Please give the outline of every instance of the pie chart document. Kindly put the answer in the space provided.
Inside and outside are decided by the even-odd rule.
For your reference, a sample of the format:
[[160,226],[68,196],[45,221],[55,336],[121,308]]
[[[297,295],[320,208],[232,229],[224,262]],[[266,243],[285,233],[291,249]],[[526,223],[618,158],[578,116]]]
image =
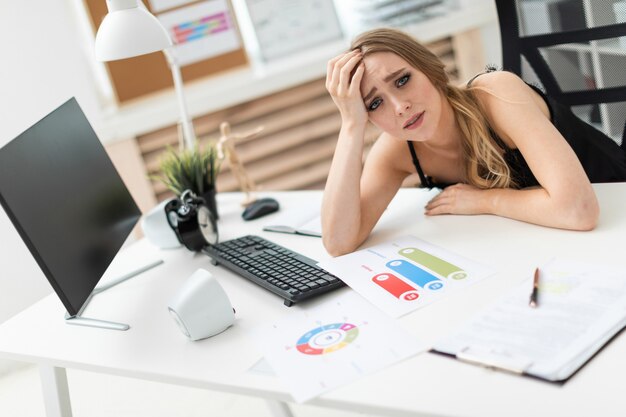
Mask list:
[[427,346],[402,327],[393,319],[385,315],[354,291],[339,295],[320,305],[304,310],[290,312],[287,316],[275,322],[262,325],[252,331],[251,336],[273,370],[289,389],[296,402],[303,402],[331,389],[350,383],[362,376],[385,368],[416,354],[427,350]]

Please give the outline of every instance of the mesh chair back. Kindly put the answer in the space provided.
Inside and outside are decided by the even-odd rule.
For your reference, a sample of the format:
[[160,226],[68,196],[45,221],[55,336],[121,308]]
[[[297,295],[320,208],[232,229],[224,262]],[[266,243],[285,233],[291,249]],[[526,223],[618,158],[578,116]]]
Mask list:
[[608,0],[496,0],[502,38],[503,68],[518,74],[526,81],[536,84],[556,100],[571,107],[576,115],[605,133],[626,149],[626,1]]

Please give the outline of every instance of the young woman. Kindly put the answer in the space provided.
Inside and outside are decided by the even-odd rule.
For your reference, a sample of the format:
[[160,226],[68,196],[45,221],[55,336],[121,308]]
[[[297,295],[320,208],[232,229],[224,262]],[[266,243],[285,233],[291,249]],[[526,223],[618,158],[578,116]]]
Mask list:
[[[553,101],[512,73],[491,70],[476,77],[462,87],[451,86],[440,59],[411,37],[397,30],[377,29],[363,34],[354,41],[350,51],[328,61],[326,86],[341,114],[342,125],[324,194],[322,209],[323,239],[327,251],[334,256],[353,251],[365,240],[406,177],[417,172],[423,186],[444,189],[425,206],[425,215],[456,214],[492,214],[550,227],[577,230],[592,230],[598,221],[599,207],[590,182],[626,181],[626,154],[614,141],[577,118],[568,108]],[[383,131],[362,166],[365,127],[368,120]]]

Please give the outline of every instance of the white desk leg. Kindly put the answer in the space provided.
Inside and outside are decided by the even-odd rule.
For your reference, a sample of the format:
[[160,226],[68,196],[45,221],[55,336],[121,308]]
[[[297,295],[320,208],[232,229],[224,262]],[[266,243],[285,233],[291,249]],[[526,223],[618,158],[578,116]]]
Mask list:
[[66,371],[65,368],[56,367],[45,365],[40,365],[39,368],[45,407],[47,417],[72,417],[72,415]]
[[286,403],[280,401],[272,400],[266,400],[266,403],[273,417],[294,417],[289,407]]

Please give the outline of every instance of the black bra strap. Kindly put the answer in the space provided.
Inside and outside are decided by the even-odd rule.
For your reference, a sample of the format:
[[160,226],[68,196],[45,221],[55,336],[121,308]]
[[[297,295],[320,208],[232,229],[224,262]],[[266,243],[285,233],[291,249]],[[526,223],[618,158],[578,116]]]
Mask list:
[[474,80],[480,76],[484,74],[493,72],[498,71],[497,67],[493,65],[487,65],[484,71],[480,72],[472,77],[466,84],[466,87],[469,88]]
[[433,188],[430,178],[426,177],[423,172],[416,154],[413,143],[412,141],[407,141],[408,146],[411,154],[413,163],[415,167],[420,178],[421,184],[424,187]]

